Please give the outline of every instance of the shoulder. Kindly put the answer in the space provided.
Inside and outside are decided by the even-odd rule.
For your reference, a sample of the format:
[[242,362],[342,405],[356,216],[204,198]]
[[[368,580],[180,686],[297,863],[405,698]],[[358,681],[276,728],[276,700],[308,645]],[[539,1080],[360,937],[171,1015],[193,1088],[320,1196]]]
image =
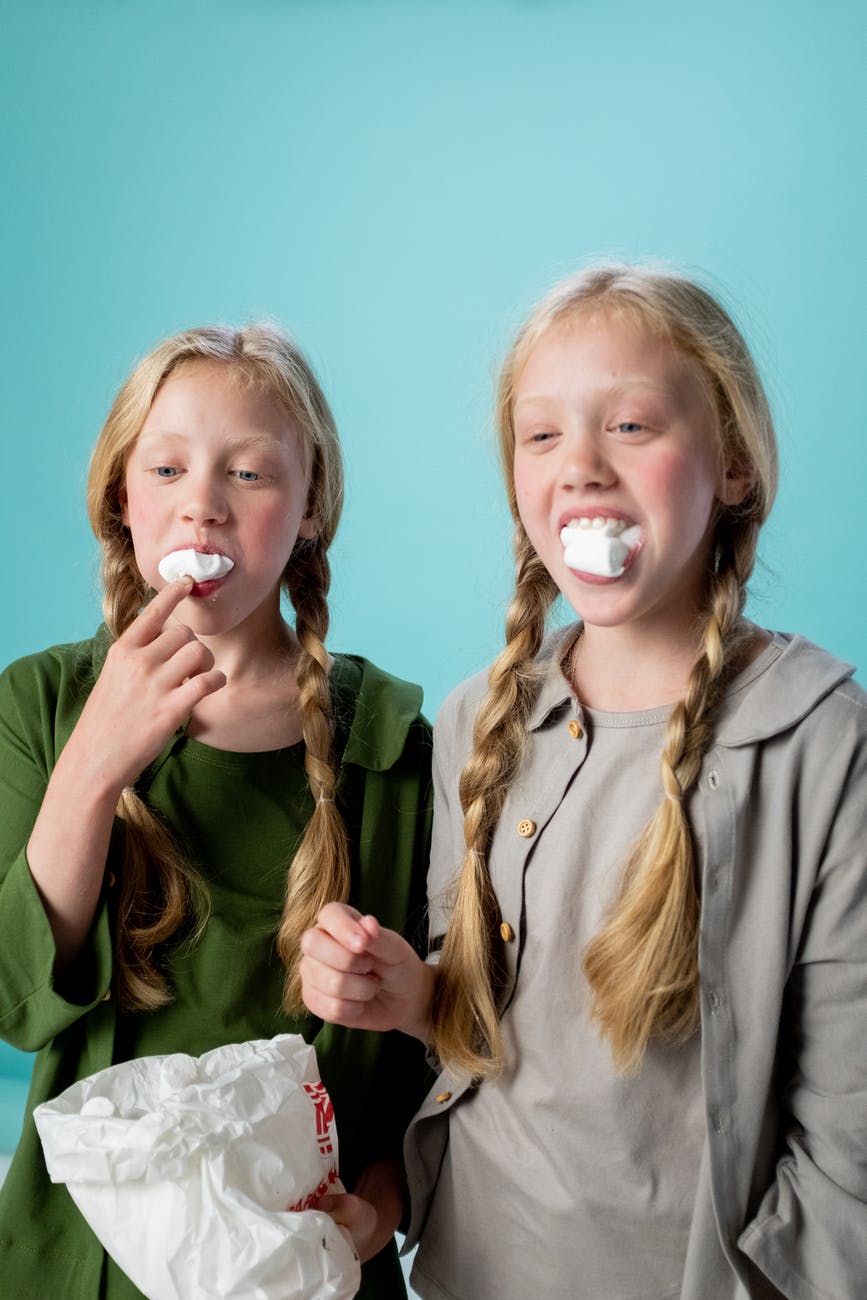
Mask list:
[[719,720],[716,739],[724,746],[735,747],[772,739],[796,732],[824,733],[826,745],[833,746],[844,735],[861,744],[867,736],[867,692],[852,679],[854,668],[801,636],[775,633],[774,640],[779,652],[767,669],[741,698],[735,697],[727,701]]
[[[460,745],[471,734],[476,715],[488,692],[491,665],[462,682],[449,693],[436,717],[435,733],[438,745],[456,740]],[[575,638],[577,625],[556,628],[546,636],[533,664],[540,692],[551,673],[554,662],[559,662],[567,644]]]
[[331,676],[337,725],[346,737],[343,760],[375,771],[389,770],[409,749],[430,749],[431,727],[422,713],[423,692],[421,687],[384,671],[361,656],[336,653],[333,657]]
[[95,637],[82,641],[56,645],[39,652],[14,660],[0,675],[0,694],[4,709],[13,701],[24,713],[50,702],[69,701],[86,698],[98,673],[110,641],[109,634],[102,628]]
[[74,729],[95,680],[110,641],[107,633],[86,641],[59,645],[14,661],[0,675],[0,744],[7,759],[27,754],[51,765]]

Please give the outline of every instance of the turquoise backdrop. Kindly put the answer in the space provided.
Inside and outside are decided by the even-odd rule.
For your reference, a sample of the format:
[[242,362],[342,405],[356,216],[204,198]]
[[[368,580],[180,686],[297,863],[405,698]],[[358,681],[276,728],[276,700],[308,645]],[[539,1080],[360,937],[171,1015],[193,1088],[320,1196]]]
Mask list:
[[3,260],[0,521],[7,576],[0,660],[90,634],[99,618],[96,557],[82,502],[87,455],[115,390],[134,360],[164,335],[191,324],[274,316],[298,334],[318,368],[342,429],[349,471],[348,505],[334,551],[333,642],[423,683],[431,716],[450,686],[488,661],[496,650],[510,584],[510,535],[490,438],[491,377],[511,332],[531,303],[555,279],[593,255],[665,257],[723,287],[761,362],[778,420],[784,470],[779,502],[767,532],[749,609],[762,624],[802,632],[862,666],[867,662],[862,514],[867,485],[864,414],[864,11],[857,0],[440,0],[0,0],[0,254]]

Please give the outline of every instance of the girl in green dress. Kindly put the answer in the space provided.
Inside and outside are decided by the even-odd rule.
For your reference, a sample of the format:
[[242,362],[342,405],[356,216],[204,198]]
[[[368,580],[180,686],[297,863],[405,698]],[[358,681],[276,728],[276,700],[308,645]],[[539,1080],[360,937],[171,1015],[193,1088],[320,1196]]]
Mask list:
[[[164,342],[138,365],[117,396],[94,451],[88,487],[89,514],[102,550],[105,624],[93,639],[19,660],[0,678],[0,1033],[17,1048],[38,1053],[28,1109],[97,1069],[144,1054],[184,1051],[195,1055],[227,1042],[297,1031],[316,1044],[321,1073],[335,1104],[345,1193],[324,1205],[350,1230],[365,1266],[361,1295],[405,1295],[392,1238],[404,1205],[400,1141],[425,1077],[421,1049],[404,1037],[334,1029],[307,1013],[300,1001],[299,938],[326,902],[340,900],[382,915],[413,942],[419,939],[429,825],[429,728],[420,713],[421,692],[357,657],[327,652],[329,558],[342,503],[342,465],[334,421],[316,378],[295,345],[274,326],[193,329]],[[9,1295],[134,1296],[137,1292],[100,1248],[62,1186],[50,1185],[30,1118],[0,1196],[0,1269]],[[284,591],[295,613],[291,624],[282,615]]]

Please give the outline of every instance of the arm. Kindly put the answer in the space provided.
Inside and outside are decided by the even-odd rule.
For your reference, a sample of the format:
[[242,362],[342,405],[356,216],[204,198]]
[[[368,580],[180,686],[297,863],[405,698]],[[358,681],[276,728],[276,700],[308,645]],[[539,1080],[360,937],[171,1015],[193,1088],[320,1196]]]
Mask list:
[[862,1294],[867,1273],[867,853],[863,812],[867,806],[867,744],[848,745],[846,721],[832,729],[834,752],[829,755],[825,743],[812,746],[801,790],[839,789],[835,809],[820,818],[810,800],[801,798],[792,816],[794,845],[815,847],[816,871],[794,962],[786,987],[781,1024],[777,1090],[781,1108],[781,1143],[776,1175],[739,1240],[740,1247],[784,1295],[801,1300]]
[[198,702],[225,683],[224,675],[213,668],[213,657],[186,626],[170,617],[189,591],[191,579],[181,579],[161,591],[112,647],[80,717],[53,770],[27,845],[27,861],[53,934],[56,950],[55,970],[60,974],[70,970],[84,943],[96,913],[117,801],[124,788],[136,779]]

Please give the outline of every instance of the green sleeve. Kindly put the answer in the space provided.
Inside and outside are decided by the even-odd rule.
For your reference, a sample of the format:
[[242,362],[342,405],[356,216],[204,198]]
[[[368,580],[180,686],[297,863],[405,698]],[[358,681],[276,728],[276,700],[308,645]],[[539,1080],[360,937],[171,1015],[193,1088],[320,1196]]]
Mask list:
[[[36,1051],[102,999],[110,983],[112,963],[108,905],[102,900],[89,939],[76,968],[74,984],[60,992],[52,979],[55,950],[51,929],[26,861],[25,848],[43,800],[50,773],[87,695],[70,689],[79,677],[80,656],[70,647],[67,656],[56,650],[16,662],[0,676],[0,1036],[24,1051]],[[113,838],[114,849],[121,832],[116,826]]]

